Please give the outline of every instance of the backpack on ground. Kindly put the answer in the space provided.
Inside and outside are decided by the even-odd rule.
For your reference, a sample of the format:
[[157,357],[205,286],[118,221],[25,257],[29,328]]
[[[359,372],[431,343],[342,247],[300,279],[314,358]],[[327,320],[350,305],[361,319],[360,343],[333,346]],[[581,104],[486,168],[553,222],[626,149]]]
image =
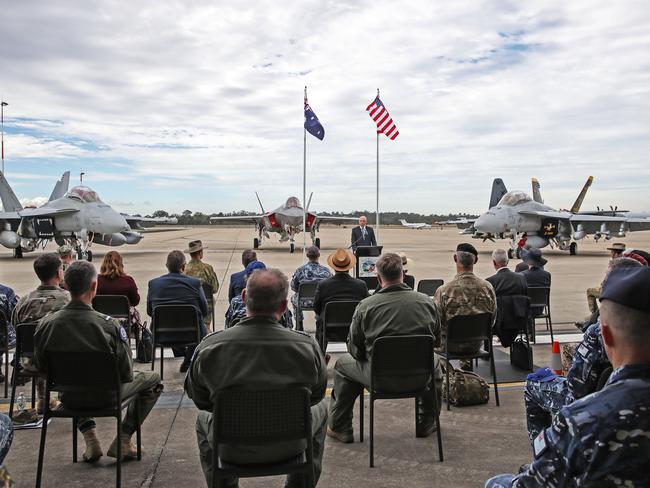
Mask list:
[[[457,369],[447,361],[441,358],[441,364],[444,374],[449,367],[449,402],[455,406],[465,406],[485,404],[489,401],[489,388],[487,382],[481,376],[476,373]],[[443,399],[446,399],[448,394],[447,389],[446,379],[443,375]]]

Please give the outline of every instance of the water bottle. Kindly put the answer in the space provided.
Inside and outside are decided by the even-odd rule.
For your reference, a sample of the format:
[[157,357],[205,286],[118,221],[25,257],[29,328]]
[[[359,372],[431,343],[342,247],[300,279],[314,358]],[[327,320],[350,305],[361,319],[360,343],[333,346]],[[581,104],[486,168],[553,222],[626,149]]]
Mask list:
[[17,406],[17,410],[19,413],[25,410],[26,410],[26,404],[25,397],[23,392],[20,392],[16,401]]

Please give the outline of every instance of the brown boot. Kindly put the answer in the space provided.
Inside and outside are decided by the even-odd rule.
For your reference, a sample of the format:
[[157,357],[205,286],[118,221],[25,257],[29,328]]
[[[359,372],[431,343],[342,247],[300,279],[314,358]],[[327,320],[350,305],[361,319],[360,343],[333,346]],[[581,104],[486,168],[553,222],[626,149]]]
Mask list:
[[[36,410],[38,415],[43,415],[44,411],[44,406],[45,400],[40,398],[37,401],[36,406]],[[50,401],[50,410],[56,410],[56,409],[60,404],[60,403],[57,399],[51,398]]]
[[83,433],[86,448],[82,456],[84,462],[93,463],[100,459],[103,455],[103,454],[99,440],[96,435],[96,428],[92,428]]
[[[133,445],[131,441],[132,434],[130,435],[122,432],[121,437],[121,450],[122,460],[128,460],[137,459],[137,451],[136,446]],[[117,458],[117,436],[111,444],[106,454],[110,457]]]

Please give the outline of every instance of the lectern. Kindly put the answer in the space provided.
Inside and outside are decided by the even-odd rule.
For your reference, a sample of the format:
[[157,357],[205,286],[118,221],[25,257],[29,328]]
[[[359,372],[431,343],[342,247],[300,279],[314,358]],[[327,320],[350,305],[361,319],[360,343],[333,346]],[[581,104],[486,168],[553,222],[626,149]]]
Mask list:
[[375,264],[382,252],[383,246],[358,246],[355,252],[356,259],[355,276],[365,282],[369,290],[374,290],[377,286],[378,282],[377,277],[377,273]]

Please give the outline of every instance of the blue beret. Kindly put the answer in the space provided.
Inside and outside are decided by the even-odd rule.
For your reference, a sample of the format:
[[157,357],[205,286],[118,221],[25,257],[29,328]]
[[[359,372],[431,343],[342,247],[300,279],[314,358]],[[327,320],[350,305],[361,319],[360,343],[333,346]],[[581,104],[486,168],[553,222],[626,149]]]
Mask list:
[[604,284],[600,297],[600,301],[609,300],[634,309],[646,312],[650,312],[650,268],[646,267],[623,267],[613,269],[609,274]]
[[264,263],[260,261],[253,261],[247,265],[245,269],[245,276],[248,276],[258,269],[266,269],[266,267]]

